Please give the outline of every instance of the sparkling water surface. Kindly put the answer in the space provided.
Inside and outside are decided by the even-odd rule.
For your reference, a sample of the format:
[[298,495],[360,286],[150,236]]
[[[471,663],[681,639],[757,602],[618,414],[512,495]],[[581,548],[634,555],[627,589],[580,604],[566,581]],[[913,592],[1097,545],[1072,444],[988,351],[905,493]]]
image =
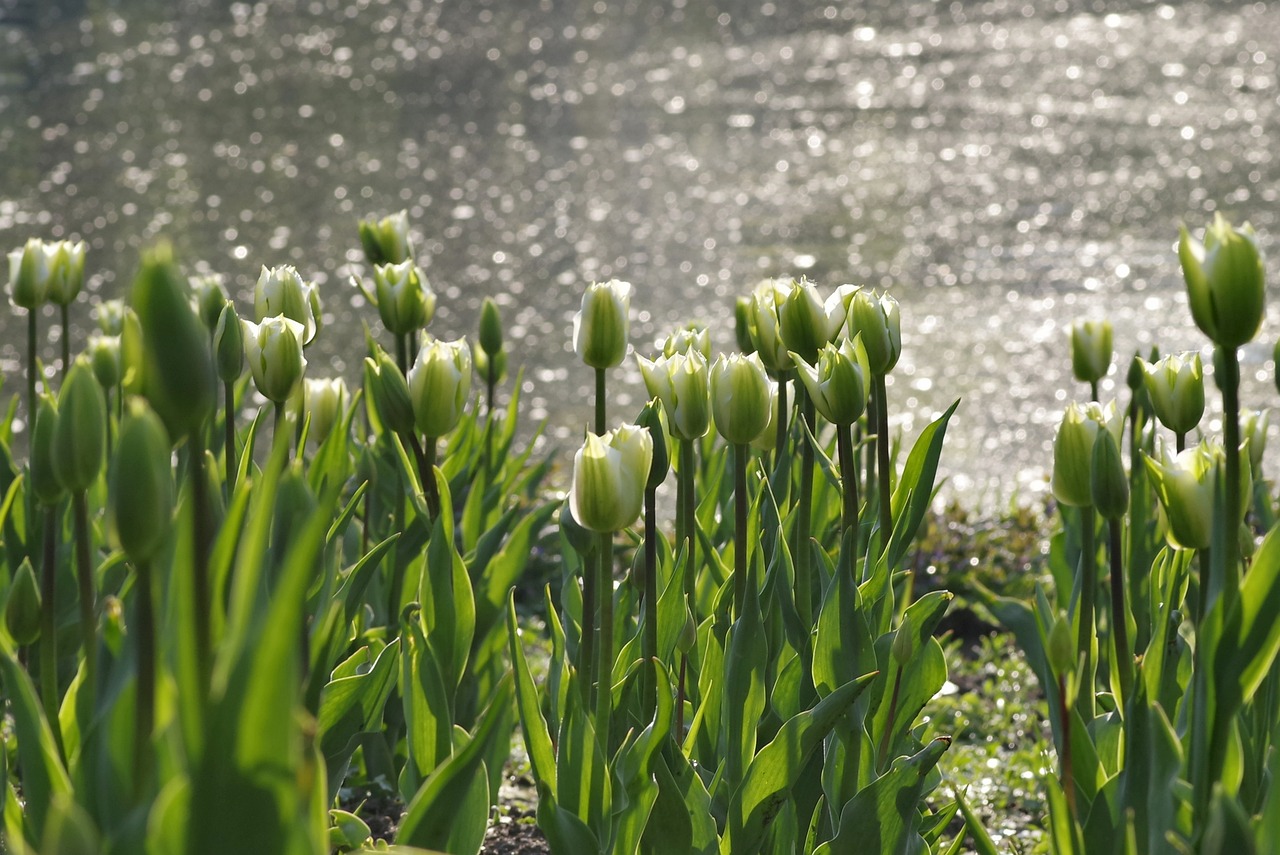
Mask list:
[[[548,420],[547,442],[570,449],[590,418],[592,374],[573,357],[569,330],[585,283],[616,276],[634,283],[632,344],[646,354],[671,327],[691,319],[710,323],[716,349],[733,348],[732,301],[767,276],[804,274],[827,290],[846,282],[887,289],[902,303],[904,354],[889,383],[896,424],[908,441],[958,397],[941,469],[951,492],[987,503],[1044,490],[1053,431],[1067,400],[1087,394],[1070,376],[1066,326],[1076,318],[1111,318],[1120,362],[1102,392],[1127,399],[1123,373],[1134,350],[1203,348],[1205,340],[1191,325],[1174,247],[1180,220],[1199,229],[1216,210],[1256,226],[1266,247],[1277,230],[1280,8],[1265,3],[1031,2],[758,2],[295,0],[250,3],[144,0],[0,0],[0,245],[7,250],[33,235],[87,240],[89,286],[71,315],[81,333],[90,326],[89,298],[121,295],[136,269],[139,247],[167,237],[191,272],[221,272],[245,314],[259,266],[292,263],[323,287],[326,326],[309,354],[308,374],[358,376],[363,322],[382,330],[349,277],[368,276],[354,227],[358,217],[408,209],[419,257],[442,300],[430,331],[444,338],[473,333],[484,295],[499,300],[533,417]],[[1277,335],[1275,297],[1269,324],[1243,355],[1246,406],[1275,401],[1271,347]],[[638,410],[645,392],[633,359],[611,376],[611,413],[621,420]],[[1,313],[0,366],[16,390],[26,322]]]

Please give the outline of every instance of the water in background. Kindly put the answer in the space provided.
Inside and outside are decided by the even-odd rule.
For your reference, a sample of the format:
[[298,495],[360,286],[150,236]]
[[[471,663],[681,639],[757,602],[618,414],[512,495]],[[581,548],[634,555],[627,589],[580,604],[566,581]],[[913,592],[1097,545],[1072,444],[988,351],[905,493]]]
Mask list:
[[[214,0],[0,0],[0,247],[14,247],[29,236],[85,238],[94,296],[118,296],[135,271],[139,247],[167,236],[192,271],[221,271],[245,312],[260,264],[292,263],[322,285],[327,318],[307,372],[358,374],[362,323],[377,319],[347,278],[366,274],[354,230],[357,217],[406,208],[441,307],[431,330],[444,338],[472,332],[485,294],[501,303],[534,416],[548,419],[550,440],[569,446],[588,423],[591,375],[571,354],[570,323],[586,281],[616,277],[634,282],[632,342],[643,351],[678,322],[708,321],[718,348],[732,348],[732,301],[765,276],[806,274],[826,290],[845,281],[889,289],[902,303],[905,352],[889,386],[899,427],[909,440],[957,396],[965,400],[953,421],[943,466],[952,490],[984,502],[1044,488],[1052,432],[1068,397],[1084,393],[1070,378],[1065,326],[1077,317],[1111,317],[1120,361],[1102,394],[1123,392],[1123,370],[1135,349],[1202,347],[1187,312],[1174,247],[1179,220],[1199,227],[1216,209],[1276,235],[1279,9],[1263,4],[987,0],[833,3],[810,0],[507,0],[277,0],[249,3]],[[1245,348],[1246,404],[1273,402],[1269,342]],[[14,389],[25,324],[0,318],[0,366]],[[637,411],[645,391],[629,360],[611,410],[620,419]],[[84,301],[72,313],[81,330],[92,323]]]

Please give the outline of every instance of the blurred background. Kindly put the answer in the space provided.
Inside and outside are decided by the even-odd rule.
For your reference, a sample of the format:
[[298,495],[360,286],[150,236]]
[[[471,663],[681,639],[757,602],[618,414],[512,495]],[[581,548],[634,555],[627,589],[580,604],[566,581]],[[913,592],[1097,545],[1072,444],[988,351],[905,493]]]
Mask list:
[[[677,323],[709,323],[716,349],[733,348],[733,301],[766,276],[808,276],[825,292],[845,282],[889,290],[902,304],[904,356],[889,381],[896,426],[908,443],[958,396],[941,470],[948,493],[987,505],[1044,491],[1054,428],[1068,399],[1088,393],[1071,379],[1066,327],[1076,318],[1111,318],[1118,361],[1101,394],[1129,399],[1123,375],[1135,350],[1200,348],[1205,342],[1191,324],[1174,246],[1181,220],[1198,232],[1215,211],[1255,224],[1266,248],[1277,228],[1280,10],[1265,3],[1044,0],[818,2],[814,0],[270,0],[0,0],[0,249],[34,236],[88,241],[87,289],[71,316],[81,330],[91,325],[89,299],[124,294],[143,246],[167,237],[190,272],[218,272],[247,314],[259,266],[290,263],[322,286],[326,326],[309,352],[308,376],[359,375],[363,322],[382,332],[350,277],[367,276],[355,221],[407,208],[419,258],[441,299],[432,334],[473,336],[483,296],[499,300],[534,418],[548,420],[545,443],[571,448],[588,422],[592,374],[572,355],[571,322],[586,282],[615,277],[634,283],[632,344],[644,354]],[[1242,355],[1245,407],[1273,403],[1274,298],[1270,324]],[[0,371],[15,391],[25,323],[0,312]],[[629,419],[645,397],[633,358],[618,372],[611,414]]]

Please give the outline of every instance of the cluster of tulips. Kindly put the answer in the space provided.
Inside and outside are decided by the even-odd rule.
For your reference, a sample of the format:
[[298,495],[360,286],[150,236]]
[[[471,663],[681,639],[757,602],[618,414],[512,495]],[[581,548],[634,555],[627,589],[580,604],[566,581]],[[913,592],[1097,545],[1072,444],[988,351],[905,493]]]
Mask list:
[[1276,501],[1262,471],[1268,416],[1263,412],[1241,411],[1239,352],[1259,335],[1265,310],[1264,260],[1251,227],[1237,228],[1218,215],[1198,242],[1184,228],[1178,250],[1193,319],[1213,347],[1213,378],[1222,395],[1222,437],[1206,433],[1204,366],[1199,352],[1134,357],[1127,373],[1128,407],[1098,402],[1098,385],[1112,367],[1112,326],[1106,321],[1081,322],[1071,330],[1071,357],[1075,378],[1089,386],[1091,400],[1067,406],[1055,440],[1052,491],[1062,510],[1063,530],[1052,542],[1053,589],[1040,591],[1034,603],[1020,603],[986,594],[987,605],[1017,635],[1049,696],[1060,776],[1047,782],[1052,849],[1061,853],[1273,852],[1279,844],[1276,734],[1280,725],[1276,656],[1280,649],[1280,542],[1275,535]]

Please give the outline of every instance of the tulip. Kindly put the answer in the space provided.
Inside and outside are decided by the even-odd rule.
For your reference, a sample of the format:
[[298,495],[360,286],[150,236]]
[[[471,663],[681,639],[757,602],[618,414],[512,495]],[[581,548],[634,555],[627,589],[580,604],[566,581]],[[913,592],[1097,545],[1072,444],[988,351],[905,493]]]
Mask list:
[[684,353],[692,348],[697,352],[709,363],[711,358],[711,346],[709,329],[704,325],[695,323],[691,323],[676,330],[660,342],[660,349],[663,356],[668,357]]
[[213,332],[213,346],[218,377],[225,384],[235,383],[243,373],[245,357],[244,331],[233,304],[229,300],[223,305]]
[[1168,522],[1166,536],[1171,546],[1188,549],[1207,549],[1212,541],[1214,480],[1218,468],[1214,453],[1207,442],[1171,456],[1162,445],[1159,460],[1144,454],[1144,460]]
[[1144,381],[1155,415],[1165,427],[1179,435],[1187,434],[1198,425],[1204,413],[1205,401],[1202,360],[1198,352],[1186,352],[1167,356],[1153,363],[1140,360]]
[[82,493],[95,482],[102,468],[105,456],[105,429],[106,405],[103,395],[87,358],[82,356],[73,364],[61,389],[58,400],[58,414],[53,435],[52,454],[54,473],[64,488],[73,493]]
[[1109,430],[1097,430],[1095,436],[1091,457],[1091,488],[1092,504],[1104,518],[1112,521],[1121,519],[1128,510],[1129,502],[1129,482],[1121,456],[1118,440]]
[[764,366],[758,354],[747,356],[734,354],[720,357],[711,369],[710,386],[712,405],[717,430],[729,443],[746,445],[751,443],[763,434],[769,423],[770,385]]
[[376,359],[365,358],[365,377],[367,389],[367,400],[373,401],[378,419],[391,431],[402,436],[412,436],[414,428],[414,411],[406,379],[392,359],[384,352],[379,352]]
[[588,432],[585,443],[574,458],[570,504],[572,515],[585,528],[600,533],[620,532],[634,523],[640,514],[645,486],[649,476],[653,453],[653,441],[647,429],[633,425],[626,425],[601,436]]
[[86,348],[94,375],[101,386],[107,391],[119,384],[122,375],[121,362],[121,342],[119,336],[95,335],[90,336]]
[[1181,229],[1179,252],[1193,318],[1201,330],[1219,346],[1236,348],[1252,340],[1259,331],[1265,308],[1264,264],[1253,229],[1248,223],[1236,229],[1218,213],[1213,222],[1206,230],[1203,244],[1191,237],[1184,225]]
[[501,316],[497,303],[491,297],[486,297],[482,303],[479,327],[479,337],[480,351],[491,357],[496,356],[503,351],[503,328]]
[[258,324],[241,319],[246,356],[257,389],[266,398],[279,405],[287,401],[303,375],[307,363],[302,347],[305,329],[301,323],[279,314]]
[[618,366],[625,356],[628,339],[631,284],[617,280],[611,280],[604,283],[592,283],[584,293],[580,311],[575,315],[573,337],[575,351],[586,365],[598,369],[605,369]]
[[53,452],[55,429],[58,414],[55,400],[49,394],[42,394],[37,409],[31,443],[30,464],[30,482],[32,491],[39,503],[46,508],[53,508],[65,497],[66,491],[56,474]]
[[43,242],[37,238],[30,238],[21,249],[16,249],[8,253],[9,265],[9,295],[14,306],[25,309],[29,312],[43,304],[48,298],[48,290],[50,274],[50,259]]
[[871,390],[871,374],[867,355],[858,335],[852,340],[844,339],[838,347],[831,342],[822,347],[814,366],[794,352],[790,355],[795,359],[799,375],[819,413],[834,425],[851,425],[859,419],[865,410],[866,402]]
[[805,362],[816,363],[819,350],[834,338],[846,321],[847,308],[842,298],[846,292],[839,292],[825,305],[813,283],[804,278],[794,283],[779,308],[778,314],[781,337],[793,360],[797,353]]
[[787,381],[780,382],[769,378],[768,385],[768,392],[769,400],[766,413],[767,417],[766,426],[758,437],[750,443],[751,447],[760,452],[767,452],[775,449],[775,423],[777,415],[779,398]]
[[465,337],[451,342],[430,339],[420,350],[406,378],[416,426],[421,433],[432,439],[443,436],[453,429],[460,419],[469,394],[472,375],[471,351]]
[[305,346],[311,343],[320,326],[318,292],[315,285],[305,282],[293,266],[284,265],[273,268],[263,267],[255,287],[255,312],[259,320],[281,316],[299,323],[302,328],[300,343]]
[[1051,488],[1056,499],[1063,504],[1078,507],[1091,507],[1093,503],[1092,470],[1093,449],[1098,430],[1106,428],[1118,441],[1123,419],[1113,402],[1104,407],[1096,403],[1085,405],[1073,403],[1067,407],[1054,442],[1054,465]]
[[407,211],[401,211],[378,220],[371,218],[361,220],[358,226],[361,243],[367,260],[373,265],[402,263],[412,257],[412,251],[409,240]]
[[795,284],[790,281],[775,279],[762,282],[752,293],[751,327],[756,351],[765,367],[774,372],[788,371],[794,366],[781,332],[780,311]]
[[1113,347],[1112,343],[1113,331],[1110,321],[1079,321],[1070,328],[1071,352],[1073,372],[1076,379],[1082,382],[1095,385],[1108,373],[1112,359]]
[[650,396],[661,400],[674,436],[682,440],[692,440],[705,436],[710,426],[709,397],[709,371],[707,361],[700,352],[691,348],[684,353],[671,356],[661,356],[654,362],[638,356],[641,373]]
[[747,354],[756,352],[753,314],[753,302],[751,298],[739,296],[736,300],[734,308],[735,320],[735,336],[739,351]]
[[39,638],[41,631],[42,602],[33,568],[28,557],[24,558],[11,582],[4,610],[6,627],[10,635],[18,645],[31,645]]
[[138,563],[150,561],[163,545],[170,529],[174,503],[174,488],[171,468],[169,439],[162,423],[153,411],[138,399],[133,399],[128,412],[122,422],[114,456],[110,486],[111,525],[119,544],[131,561]]
[[101,333],[118,336],[122,333],[126,308],[123,300],[114,299],[99,302],[94,310],[94,315]]
[[887,375],[897,363],[901,353],[901,328],[898,302],[888,294],[879,295],[874,291],[860,290],[853,296],[848,315],[848,331],[850,335],[861,334],[872,372],[878,375]]
[[410,259],[397,264],[391,263],[374,267],[375,301],[382,321],[387,330],[396,336],[404,336],[425,328],[434,316],[437,299],[427,280],[424,272]]
[[1259,471],[1266,447],[1270,413],[1268,409],[1257,411],[1247,411],[1242,414],[1240,422],[1240,432],[1243,439],[1242,446],[1247,448],[1250,466],[1255,474]]
[[65,307],[72,303],[83,287],[86,246],[84,242],[59,241],[52,244],[46,244],[45,250],[49,265],[49,272],[47,296],[50,302]]
[[193,308],[207,330],[212,333],[215,329],[228,298],[221,275],[215,274],[193,276],[189,279]]
[[349,396],[345,382],[341,377],[325,379],[306,379],[302,387],[303,393],[303,410],[310,418],[310,426],[309,435],[317,445],[322,444],[338,421],[343,417]]

